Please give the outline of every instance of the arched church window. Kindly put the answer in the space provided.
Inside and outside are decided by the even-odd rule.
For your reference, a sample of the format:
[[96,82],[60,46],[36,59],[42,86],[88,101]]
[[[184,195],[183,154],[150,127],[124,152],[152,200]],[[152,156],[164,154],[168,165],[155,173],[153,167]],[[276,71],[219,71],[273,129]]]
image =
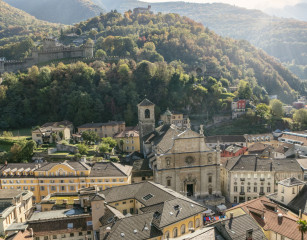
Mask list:
[[191,220],[188,224],[189,231],[190,230],[193,228],[193,222]]
[[145,118],[150,118],[150,111],[151,110],[147,109],[145,111]]
[[200,225],[200,220],[198,219],[196,219],[195,226],[197,229]]
[[165,238],[168,239],[170,238],[170,234],[168,230],[165,234]]
[[211,163],[212,161],[212,155],[210,153],[208,156],[208,163]]
[[181,227],[181,234],[185,234],[186,229],[185,231],[185,225],[184,223]]
[[174,238],[178,236],[178,229],[176,227],[173,231],[173,238]]

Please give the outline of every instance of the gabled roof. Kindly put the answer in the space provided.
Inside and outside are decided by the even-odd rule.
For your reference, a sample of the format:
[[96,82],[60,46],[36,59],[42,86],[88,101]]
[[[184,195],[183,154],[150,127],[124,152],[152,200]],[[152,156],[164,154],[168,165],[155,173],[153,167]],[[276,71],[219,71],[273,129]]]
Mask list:
[[146,98],[144,100],[138,104],[138,106],[149,106],[156,105],[154,104]]
[[286,171],[297,172],[301,172],[302,170],[299,164],[296,159],[284,158],[286,159],[278,159],[260,158],[256,155],[240,155],[242,156],[234,157],[232,158],[227,160],[223,165],[227,170],[232,171],[272,171],[281,172]]
[[[296,240],[300,240],[301,235],[297,227],[297,222],[298,218],[293,216],[293,214],[289,215],[283,208],[279,207],[279,205],[272,202],[266,197],[260,197],[262,198],[255,199],[238,205],[228,210],[227,212],[231,212],[235,210],[240,208],[244,210],[244,212],[254,218],[257,223],[266,231],[272,231],[284,236],[290,239]],[[307,235],[303,238],[307,240]],[[281,214],[282,217],[277,217]]]
[[148,213],[126,217],[117,221],[112,227],[110,233],[105,236],[104,240],[112,240],[127,239],[140,240],[149,239],[161,236],[164,234],[153,225],[150,225],[154,215],[151,211],[150,213]]
[[275,149],[273,150],[276,152],[281,153],[285,153],[289,150],[295,147],[293,146],[295,145],[288,143],[284,143],[280,145]]
[[299,210],[303,211],[301,212],[307,214],[307,185],[305,185],[297,195],[287,206],[289,209],[297,213],[298,215],[299,211]]
[[174,142],[174,138],[183,132],[179,130],[173,125],[166,124],[156,128],[154,132],[150,133],[144,137],[144,141],[146,144],[153,143],[156,148],[155,152],[160,153],[164,153],[168,151],[172,147]]
[[279,184],[283,185],[284,186],[290,187],[292,186],[303,185],[306,183],[294,177],[290,177],[290,178],[285,179],[279,182]]
[[92,166],[91,171],[89,176],[92,177],[103,177],[114,176],[123,177],[128,176],[131,174],[132,170],[132,166],[119,164],[120,163],[106,162],[97,162]]
[[156,227],[160,229],[166,226],[182,220],[189,217],[197,214],[205,210],[205,208],[197,204],[192,203],[182,199],[173,199],[166,201],[157,205],[154,205],[149,207],[141,208],[141,211],[148,212],[155,212],[154,217],[152,222]]
[[42,128],[51,127],[58,127],[62,126],[66,127],[70,127],[74,124],[72,122],[65,120],[64,121],[56,122],[50,122],[46,123],[41,126]]
[[76,128],[98,128],[104,126],[113,126],[125,124],[125,122],[123,121],[108,121],[110,122],[102,123],[87,123],[79,126]]
[[256,143],[255,143],[248,147],[248,151],[251,152],[260,152],[265,150],[266,149],[271,147],[272,149],[272,146],[270,145],[259,142],[258,142]]
[[208,226],[214,226],[217,231],[226,239],[242,240],[246,240],[246,232],[249,230],[253,230],[252,234],[253,238],[251,239],[255,240],[259,240],[266,239],[265,235],[261,229],[253,219],[253,218],[246,214],[238,216],[237,216],[220,221],[211,225],[211,224]]

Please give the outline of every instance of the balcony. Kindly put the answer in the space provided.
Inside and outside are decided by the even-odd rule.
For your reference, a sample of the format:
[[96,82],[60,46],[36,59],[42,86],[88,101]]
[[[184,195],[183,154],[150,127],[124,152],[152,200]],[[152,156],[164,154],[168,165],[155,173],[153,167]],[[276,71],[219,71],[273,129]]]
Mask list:
[[260,178],[260,181],[265,181],[265,178]]
[[240,195],[245,195],[245,192],[240,192]]
[[245,181],[245,178],[240,178],[240,181]]
[[262,196],[266,194],[264,192],[260,192],[259,195],[260,196]]

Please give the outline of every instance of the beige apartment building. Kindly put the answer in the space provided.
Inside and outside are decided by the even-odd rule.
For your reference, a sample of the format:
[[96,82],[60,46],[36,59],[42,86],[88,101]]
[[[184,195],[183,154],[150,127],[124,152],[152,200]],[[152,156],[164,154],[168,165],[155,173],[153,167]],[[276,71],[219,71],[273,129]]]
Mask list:
[[14,223],[22,223],[26,221],[31,212],[32,206],[32,199],[33,193],[29,191],[20,190],[14,189],[0,189],[0,206],[1,210],[0,217],[0,234],[5,236],[5,231]]
[[109,137],[113,137],[114,135],[119,133],[125,130],[125,122],[121,121],[110,121],[106,123],[87,123],[82,125],[78,127],[78,133],[81,134],[85,131],[93,131],[97,133],[100,138]]
[[222,164],[221,173],[221,187],[223,195],[232,203],[240,203],[254,199],[264,195],[272,194],[276,191],[278,187],[277,183],[281,180],[291,177],[296,177],[299,179],[303,179],[303,172],[298,162],[294,159],[276,159],[260,158],[255,155],[241,155],[241,156],[232,158],[227,160]]

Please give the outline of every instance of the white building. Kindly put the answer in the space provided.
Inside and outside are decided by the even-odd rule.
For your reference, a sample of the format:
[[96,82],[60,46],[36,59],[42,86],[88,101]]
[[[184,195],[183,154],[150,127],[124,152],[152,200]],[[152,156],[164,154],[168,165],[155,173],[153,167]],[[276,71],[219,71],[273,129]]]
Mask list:
[[303,180],[303,172],[298,162],[294,159],[277,159],[259,158],[255,155],[241,155],[241,156],[232,158],[223,163],[221,170],[221,187],[223,195],[231,202],[234,203],[244,202],[265,195],[273,193],[277,190],[277,182],[290,177],[296,177]]

